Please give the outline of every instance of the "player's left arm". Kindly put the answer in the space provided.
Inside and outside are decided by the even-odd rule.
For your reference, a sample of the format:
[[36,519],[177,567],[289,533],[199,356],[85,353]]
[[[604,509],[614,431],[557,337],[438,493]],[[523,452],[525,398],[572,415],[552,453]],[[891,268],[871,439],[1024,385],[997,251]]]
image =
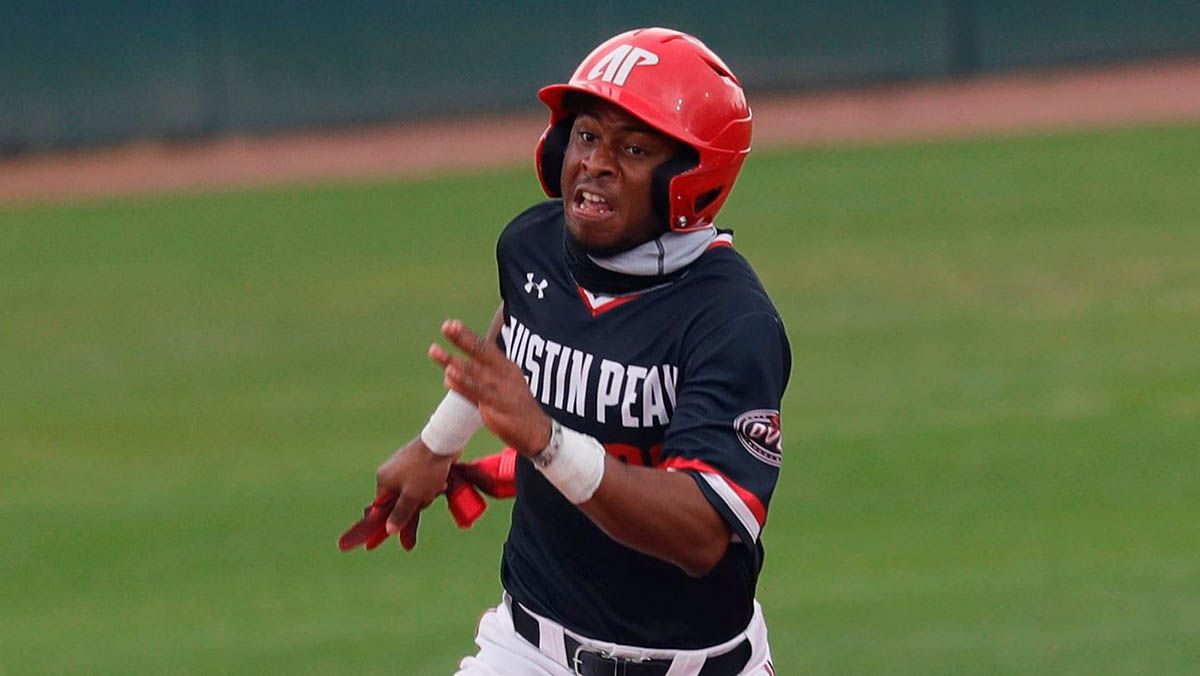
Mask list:
[[674,564],[693,577],[700,577],[711,571],[723,558],[731,537],[731,530],[725,521],[703,494],[696,482],[686,474],[626,464],[612,456],[606,456],[603,479],[591,499],[578,505],[608,536],[630,548]]
[[686,342],[679,376],[676,403],[659,461],[659,466],[689,476],[732,531],[737,541],[758,555],[757,543],[766,522],[768,508],[778,479],[782,461],[781,401],[789,378],[791,362],[790,350],[782,323],[774,312],[759,308],[717,323],[710,323],[706,334]]
[[790,352],[781,322],[774,313],[762,310],[742,313],[719,322],[700,322],[704,334],[685,339],[681,359],[676,403],[657,469],[629,466],[608,457],[603,481],[592,499],[579,507],[612,536],[625,544],[678,565],[692,575],[704,575],[719,563],[733,540],[757,554],[757,543],[779,471],[781,439],[779,409],[790,368]]

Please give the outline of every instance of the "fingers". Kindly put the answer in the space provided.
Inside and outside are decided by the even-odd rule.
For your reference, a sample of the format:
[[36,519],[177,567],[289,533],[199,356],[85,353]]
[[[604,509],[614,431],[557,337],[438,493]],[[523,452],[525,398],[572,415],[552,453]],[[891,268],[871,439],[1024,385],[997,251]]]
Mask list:
[[480,370],[480,366],[469,357],[451,354],[439,345],[433,342],[428,351],[429,357],[445,369],[454,369],[464,374],[474,375]]
[[377,529],[371,534],[365,542],[365,548],[370,551],[376,548],[389,537],[389,535],[384,524],[381,523]]
[[399,496],[390,490],[382,486],[377,486],[377,494],[375,499],[367,509],[368,512],[371,508],[383,509],[385,508],[390,511],[392,503],[396,501]]
[[401,496],[397,501],[386,523],[386,532],[390,535],[398,532],[418,513],[422,506],[419,502],[413,499]]
[[487,373],[483,371],[479,364],[463,356],[453,355],[447,352],[437,344],[432,344],[429,350],[429,357],[443,366],[445,386],[463,396],[476,405],[480,403],[481,396],[489,389],[483,386],[484,381],[490,381]]
[[338,541],[338,548],[343,551],[349,551],[365,543],[369,543],[377,532],[383,531],[386,536],[383,519],[374,520],[368,516],[358,521],[342,534]]
[[472,358],[486,364],[493,363],[502,356],[498,348],[485,337],[477,334],[466,327],[460,320],[452,319],[443,322],[441,329],[444,336],[454,345]]
[[339,538],[338,544],[341,551],[348,551],[360,545],[366,544],[367,549],[373,549],[387,537],[386,524],[386,518],[392,510],[396,495],[381,487],[377,491],[377,495],[374,501],[364,509],[364,517],[353,525]]
[[418,510],[401,530],[399,538],[402,548],[410,552],[416,545],[417,535],[417,530],[419,525],[420,513]]
[[451,365],[444,371],[444,382],[445,386],[461,395],[477,406],[481,405],[486,389],[482,387],[478,379],[463,370]]
[[461,354],[453,353],[435,342],[429,346],[428,354],[431,359],[443,367],[446,386],[478,405],[485,395],[494,394],[498,384],[506,376],[505,367],[511,367],[511,364],[497,346],[485,336],[478,335],[463,325],[460,320],[453,319],[443,322],[442,333],[452,345],[460,350]]

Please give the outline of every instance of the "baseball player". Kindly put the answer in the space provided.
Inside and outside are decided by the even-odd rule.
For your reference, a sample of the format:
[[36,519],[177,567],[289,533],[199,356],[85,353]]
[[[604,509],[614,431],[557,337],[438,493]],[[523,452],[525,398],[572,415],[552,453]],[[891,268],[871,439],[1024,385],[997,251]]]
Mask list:
[[764,555],[760,537],[781,464],[780,404],[790,371],[790,351],[781,320],[750,266],[732,247],[732,234],[713,225],[751,146],[751,113],[738,80],[720,58],[692,35],[654,27],[623,33],[603,43],[582,62],[568,83],[543,87],[538,96],[550,109],[550,121],[536,149],[537,174],[549,198],[513,218],[497,240],[501,305],[489,331],[479,336],[455,319],[441,326],[451,349],[432,344],[428,355],[442,367],[449,392],[420,435],[379,467],[376,512],[411,547],[418,513],[455,479],[450,468],[472,434],[483,425],[519,455],[515,469],[516,500],[502,562],[503,601],[480,620],[476,654],[461,661],[459,675],[625,674],[643,676],[773,674],[764,619],[754,594]]

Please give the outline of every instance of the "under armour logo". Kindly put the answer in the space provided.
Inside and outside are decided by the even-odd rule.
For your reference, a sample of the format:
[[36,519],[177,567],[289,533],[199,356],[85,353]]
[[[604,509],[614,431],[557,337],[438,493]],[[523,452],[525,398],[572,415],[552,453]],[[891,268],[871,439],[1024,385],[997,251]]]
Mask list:
[[652,66],[659,62],[659,56],[644,49],[624,44],[616,47],[597,62],[588,73],[587,80],[594,80],[598,78],[605,82],[609,82],[619,86],[623,86],[631,72],[638,65]]
[[527,282],[524,286],[524,289],[527,294],[532,293],[536,288],[538,300],[544,298],[544,291],[548,285],[548,281],[544,279],[537,283],[534,282],[534,272],[527,272]]

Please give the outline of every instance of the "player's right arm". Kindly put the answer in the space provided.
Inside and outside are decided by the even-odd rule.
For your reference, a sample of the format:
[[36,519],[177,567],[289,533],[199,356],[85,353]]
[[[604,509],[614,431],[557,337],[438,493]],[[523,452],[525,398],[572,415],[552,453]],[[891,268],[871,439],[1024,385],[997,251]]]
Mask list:
[[[676,565],[690,575],[703,576],[722,560],[734,534],[746,546],[755,549],[780,466],[778,410],[790,369],[790,351],[780,322],[774,313],[755,312],[719,327],[690,352],[688,378],[678,395],[678,403],[664,449],[664,467],[675,472],[624,465],[607,454],[598,440],[555,423],[532,397],[521,370],[490,341],[477,336],[455,319],[443,323],[443,335],[457,349],[454,353],[434,343],[429,356],[444,367],[447,386],[477,405],[484,424],[509,446],[530,459],[558,490],[613,539],[641,552]],[[757,425],[739,423],[761,419]]]
[[[376,476],[377,486],[398,496],[394,509],[388,519],[387,526],[389,534],[397,532],[418,512],[432,502],[446,487],[450,467],[461,453],[462,448],[452,449],[437,449],[444,452],[435,452],[419,434],[399,449],[377,469]],[[497,310],[487,334],[487,340],[494,342],[503,324],[503,303]]]

